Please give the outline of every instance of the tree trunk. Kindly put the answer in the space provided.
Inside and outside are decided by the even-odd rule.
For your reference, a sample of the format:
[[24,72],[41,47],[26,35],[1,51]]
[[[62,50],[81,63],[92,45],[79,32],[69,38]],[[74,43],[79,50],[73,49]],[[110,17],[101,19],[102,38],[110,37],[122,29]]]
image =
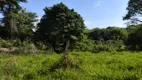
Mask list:
[[70,41],[68,40],[66,43],[66,45],[64,55],[67,55],[68,53],[68,49],[70,45]]

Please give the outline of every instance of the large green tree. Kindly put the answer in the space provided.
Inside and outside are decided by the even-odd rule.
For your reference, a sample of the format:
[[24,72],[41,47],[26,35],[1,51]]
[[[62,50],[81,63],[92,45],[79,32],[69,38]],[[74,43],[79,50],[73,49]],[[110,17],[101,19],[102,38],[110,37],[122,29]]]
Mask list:
[[27,0],[0,0],[0,12],[4,17],[2,20],[3,23],[6,28],[5,30],[8,32],[8,35],[11,35],[11,39],[12,38],[12,34],[15,28],[15,25],[13,25],[17,22],[13,20],[15,19],[12,18],[14,18],[14,14],[18,14],[19,12],[22,8],[19,3],[22,2],[27,2]]
[[137,49],[138,50],[142,50],[142,44],[141,39],[142,41],[142,35],[141,37],[142,33],[142,24],[141,26],[142,22],[142,20],[138,17],[141,17],[142,15],[142,0],[129,0],[127,10],[128,11],[126,15],[125,15],[123,19],[125,20],[129,20],[133,23],[134,22],[135,23],[139,23],[136,25],[128,26],[127,31],[128,29],[129,35],[129,36],[127,40],[126,44],[132,47],[131,49],[136,50]]
[[26,39],[24,38],[28,38],[32,37],[33,33],[32,29],[35,28],[34,22],[35,22],[38,20],[36,19],[37,17],[36,13],[28,12],[26,10],[22,10],[17,14],[13,14],[13,18],[14,24],[13,26],[15,26],[13,30],[17,37],[21,39],[22,40]]
[[48,43],[52,44],[54,50],[58,52],[59,51],[63,51],[65,47],[67,41],[70,41],[70,48],[71,48],[76,44],[74,43],[82,39],[83,31],[85,28],[84,21],[82,17],[76,12],[72,9],[69,9],[65,4],[61,3],[60,3],[58,4],[57,4],[51,7],[46,7],[44,10],[45,14],[43,15],[39,24],[38,25],[38,31],[37,29],[38,35],[39,35],[41,40],[44,40],[44,42],[48,42]]
[[[11,36],[13,38],[18,38],[22,40],[24,40],[24,39],[32,36],[33,34],[33,33],[32,29],[35,28],[34,23],[35,22],[37,21],[36,17],[37,19],[36,13],[28,12],[25,10],[21,9],[18,13],[11,13],[11,18],[10,23],[11,21],[10,25],[11,23],[11,27],[6,27],[8,26],[4,27],[7,33],[9,33],[8,36],[10,37]],[[5,23],[9,18],[9,16],[5,16],[2,21],[2,23]]]
[[129,0],[127,9],[127,13],[124,17],[123,19],[126,20],[130,20],[135,23],[138,22],[142,22],[139,18],[141,15],[142,17],[142,0]]
[[[129,45],[130,46],[130,50],[142,50],[142,42],[141,41],[142,41],[142,26],[141,25],[138,25],[137,27],[136,26],[134,26],[135,28],[133,28],[131,29],[132,31],[129,33],[129,36],[127,40],[126,45]],[[133,30],[132,29],[133,29]]]
[[0,14],[1,12],[4,16],[9,14],[11,11],[17,13],[22,7],[18,4],[21,2],[27,2],[27,0],[0,0]]

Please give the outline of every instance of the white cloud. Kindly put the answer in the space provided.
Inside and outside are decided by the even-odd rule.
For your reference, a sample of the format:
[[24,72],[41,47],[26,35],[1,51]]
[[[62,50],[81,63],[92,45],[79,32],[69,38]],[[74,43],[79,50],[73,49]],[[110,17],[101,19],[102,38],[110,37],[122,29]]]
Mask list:
[[92,24],[92,21],[85,21],[84,23],[85,25],[89,25]]
[[40,22],[41,17],[39,17],[35,18],[39,20],[36,22]]
[[41,17],[40,17],[35,18],[39,21],[35,22],[34,23],[35,27],[36,26],[38,22],[39,24]]
[[95,7],[97,7],[101,6],[101,1],[97,1],[96,3],[95,1]]

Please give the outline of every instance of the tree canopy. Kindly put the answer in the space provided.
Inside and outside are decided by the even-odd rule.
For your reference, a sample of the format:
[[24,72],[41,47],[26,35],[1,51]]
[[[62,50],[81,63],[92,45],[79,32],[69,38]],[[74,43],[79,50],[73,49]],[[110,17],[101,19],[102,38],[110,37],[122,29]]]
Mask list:
[[18,4],[21,2],[27,2],[27,0],[0,0],[0,13],[4,14],[2,15],[7,15],[8,14],[12,11],[16,13],[18,12],[18,9],[19,11],[22,7]]
[[123,19],[126,20],[131,19],[135,19],[133,20],[140,21],[136,18],[139,16],[142,16],[142,0],[129,0],[127,10],[128,11],[126,15],[125,15]]
[[89,33],[89,38],[93,39],[94,40],[105,40],[103,41],[110,40],[121,40],[125,41],[127,38],[127,32],[124,30],[126,29],[113,27],[109,27],[105,29],[103,29],[95,28],[94,30]]
[[36,20],[36,13],[28,12],[27,13],[25,8],[24,10],[20,5],[19,3],[21,2],[25,2],[24,3],[28,1],[26,0],[0,0],[0,13],[3,14],[3,18],[1,20],[1,24],[4,24],[5,27],[2,29],[6,30],[2,33],[5,33],[7,36],[12,38],[13,36],[15,37],[19,37],[21,39],[26,37],[24,36],[28,36],[31,35],[32,29],[33,28],[35,27],[33,22],[37,21]]
[[[51,43],[54,49],[56,51],[55,49],[61,48],[63,48],[58,50],[63,50],[65,47],[67,40],[70,40],[72,46],[76,41],[82,40],[81,39],[83,34],[83,30],[85,29],[84,21],[82,17],[76,12],[72,9],[69,9],[65,4],[61,3],[57,4],[51,7],[46,7],[44,10],[45,14],[43,15],[39,24],[38,23],[38,28],[37,32],[39,33],[40,37],[42,40],[46,40],[47,42]],[[55,48],[55,46],[59,46],[57,47]]]

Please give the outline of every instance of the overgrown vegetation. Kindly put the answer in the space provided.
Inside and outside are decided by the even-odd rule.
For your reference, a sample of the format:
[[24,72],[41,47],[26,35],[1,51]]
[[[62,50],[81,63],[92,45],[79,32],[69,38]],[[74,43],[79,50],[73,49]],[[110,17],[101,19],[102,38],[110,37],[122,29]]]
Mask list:
[[[110,26],[106,28],[102,28],[86,29],[84,22],[83,17],[73,9],[68,8],[68,6],[61,2],[50,7],[44,7],[44,14],[37,25],[33,24],[37,21],[37,17],[36,13],[30,12],[20,6],[21,1],[23,3],[27,2],[27,0],[0,0],[0,13],[4,16],[0,20],[0,80],[52,80],[56,79],[63,80],[142,80],[142,59],[141,61],[142,56],[142,52],[137,52],[142,50],[142,28],[141,21],[138,17],[142,15],[142,0],[129,0],[127,9],[128,11],[124,18],[122,19],[126,20],[130,20],[129,24],[126,28],[122,28],[115,26]],[[69,54],[66,53],[69,52]]]
[[57,80],[57,79],[61,80],[63,79],[67,80],[71,79],[78,80],[105,80],[138,80],[142,79],[142,54],[141,52],[132,52],[134,53],[128,52],[118,52],[114,53],[104,52],[98,54],[94,54],[87,52],[71,52],[70,55],[70,57],[72,61],[75,66],[69,67],[65,69],[61,64],[59,61],[61,60],[62,56],[61,54],[49,53],[51,54],[40,54],[22,55],[3,54],[1,52],[0,57],[0,79],[3,80],[14,80],[18,79],[23,80],[48,80],[53,79]]
[[[70,51],[88,51],[98,53],[96,52],[107,51],[111,52],[118,51],[129,51],[127,50],[134,51],[140,51],[142,50],[141,43],[141,25],[131,25],[126,28],[110,27],[101,29],[97,28],[90,30],[85,29],[84,21],[80,14],[79,14],[73,9],[69,9],[66,5],[62,3],[56,4],[50,7],[45,7],[44,11],[45,13],[42,17],[39,23],[35,27],[34,22],[38,21],[36,19],[36,13],[28,12],[19,5],[20,2],[28,2],[25,0],[13,1],[13,2],[5,0],[6,1],[2,1],[2,4],[0,4],[0,11],[3,15],[4,16],[1,21],[0,33],[1,41],[1,45],[0,43],[1,48],[4,48],[8,50],[7,48],[13,49],[14,47],[14,50],[8,52],[11,52],[15,50],[17,51],[15,52],[21,51],[27,53],[27,52],[34,53],[38,51],[46,52],[47,51],[54,51],[58,53],[62,53],[65,49],[66,44],[69,39],[70,45]],[[129,11],[125,18],[123,19],[131,19],[131,17],[136,16],[132,14],[139,14],[138,12],[132,13],[130,13],[131,7],[133,8],[133,7],[130,0],[127,10]],[[27,51],[29,50],[27,49],[33,49],[31,50]],[[9,6],[10,7],[5,7],[5,6]],[[134,20],[133,18],[132,21]]]

